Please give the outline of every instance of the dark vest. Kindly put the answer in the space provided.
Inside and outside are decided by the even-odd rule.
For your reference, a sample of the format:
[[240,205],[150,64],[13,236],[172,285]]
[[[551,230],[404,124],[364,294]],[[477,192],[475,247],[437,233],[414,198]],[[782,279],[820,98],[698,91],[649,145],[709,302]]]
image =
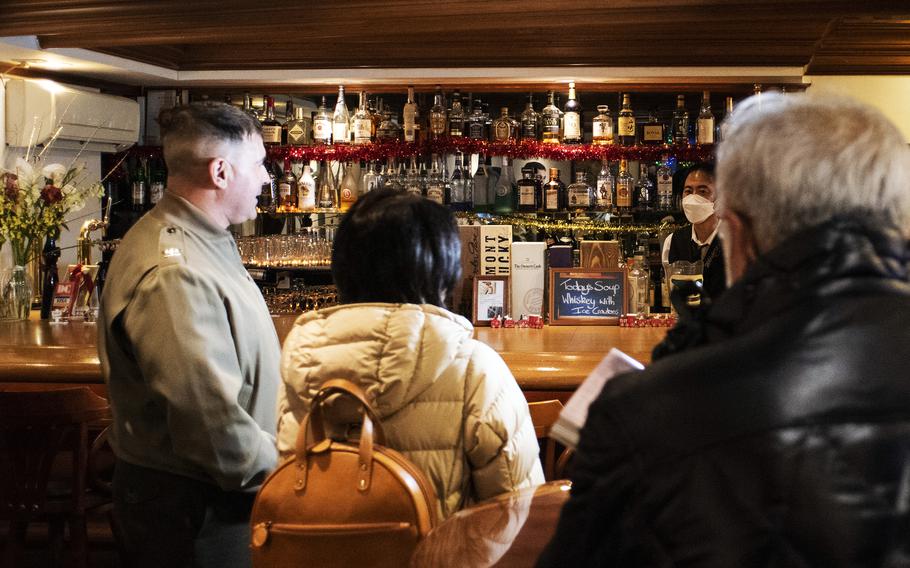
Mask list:
[[[703,271],[704,291],[710,299],[716,299],[726,288],[726,280],[724,259],[719,236],[716,236],[708,247],[704,259]],[[674,231],[667,257],[670,263],[680,260],[691,262],[695,262],[701,259],[700,248],[692,239],[692,226],[690,225]]]

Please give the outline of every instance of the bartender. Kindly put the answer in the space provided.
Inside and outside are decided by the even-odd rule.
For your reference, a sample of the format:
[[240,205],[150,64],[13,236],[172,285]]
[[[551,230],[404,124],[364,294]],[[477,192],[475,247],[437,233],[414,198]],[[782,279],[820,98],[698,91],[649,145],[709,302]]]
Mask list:
[[726,280],[724,262],[720,241],[717,234],[720,221],[714,211],[716,197],[714,168],[713,164],[700,163],[691,167],[686,174],[683,192],[682,206],[684,214],[691,225],[682,228],[669,235],[664,241],[662,249],[662,260],[665,266],[676,261],[703,262],[703,285],[702,298],[716,299],[726,288]]

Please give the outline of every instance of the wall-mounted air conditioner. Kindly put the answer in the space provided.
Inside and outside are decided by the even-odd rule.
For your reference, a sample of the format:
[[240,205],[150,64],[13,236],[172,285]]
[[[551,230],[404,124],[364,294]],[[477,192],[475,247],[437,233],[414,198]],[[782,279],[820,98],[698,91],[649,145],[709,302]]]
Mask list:
[[140,119],[139,103],[131,99],[72,88],[47,79],[28,79],[12,78],[7,80],[5,88],[6,110],[5,116],[6,144],[17,147],[48,144],[59,129],[59,133],[53,145],[58,148],[71,148],[110,152],[120,151],[138,142]]

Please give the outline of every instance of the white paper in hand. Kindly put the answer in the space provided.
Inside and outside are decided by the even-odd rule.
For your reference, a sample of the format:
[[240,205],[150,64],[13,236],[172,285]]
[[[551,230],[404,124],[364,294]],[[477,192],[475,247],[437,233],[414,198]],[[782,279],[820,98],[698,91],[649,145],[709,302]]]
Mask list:
[[643,370],[644,366],[638,361],[616,348],[612,348],[582,383],[569,400],[557,420],[551,428],[549,435],[553,438],[569,447],[576,448],[578,443],[580,430],[586,421],[589,407],[599,395],[606,381],[621,373],[636,370]]

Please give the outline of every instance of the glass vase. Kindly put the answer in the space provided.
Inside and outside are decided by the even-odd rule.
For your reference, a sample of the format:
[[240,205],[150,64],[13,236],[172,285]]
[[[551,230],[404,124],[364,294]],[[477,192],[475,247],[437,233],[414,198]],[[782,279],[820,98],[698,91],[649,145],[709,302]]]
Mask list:
[[14,266],[0,270],[0,320],[7,321],[21,321],[29,318],[34,292],[34,281],[25,266],[19,265]]

